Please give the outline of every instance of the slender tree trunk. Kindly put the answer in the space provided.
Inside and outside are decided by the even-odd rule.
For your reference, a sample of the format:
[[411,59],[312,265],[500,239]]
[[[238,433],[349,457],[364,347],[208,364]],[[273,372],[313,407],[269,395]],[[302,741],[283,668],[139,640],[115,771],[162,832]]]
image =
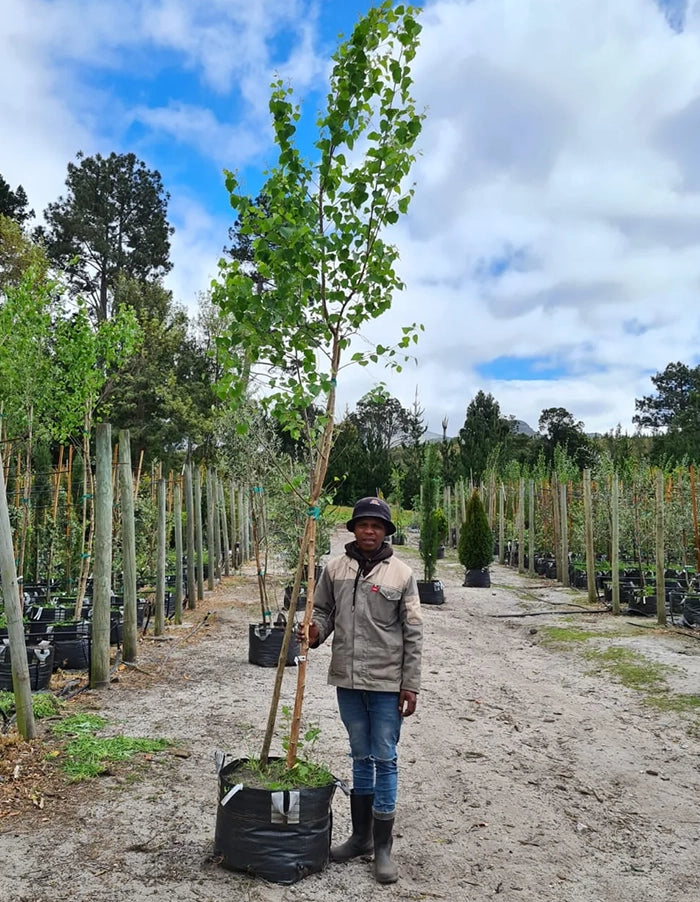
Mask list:
[[7,501],[5,475],[2,457],[0,454],[0,584],[2,588],[9,640],[13,686],[15,699],[17,723],[20,734],[26,741],[37,737],[32,705],[32,697],[24,630],[23,616],[14,553],[12,532]]
[[18,585],[20,597],[20,603],[23,608],[23,592],[26,550],[30,516],[30,511],[32,476],[32,454],[33,432],[33,407],[30,407],[28,414],[28,433],[25,452],[25,462],[23,482],[22,507],[22,520],[18,568]]
[[66,500],[65,561],[64,569],[65,575],[65,589],[70,593],[72,586],[71,524],[72,510],[73,447],[71,443],[68,450],[68,463],[66,479]]
[[135,663],[137,657],[137,582],[134,507],[134,483],[131,460],[130,434],[128,430],[121,430],[119,436],[119,483],[121,516],[123,579],[123,615],[124,619],[123,642],[123,661]]
[[96,435],[96,466],[94,516],[95,524],[94,547],[95,551],[92,620],[91,671],[90,687],[94,689],[105,688],[109,683],[110,645],[110,615],[112,548],[112,480],[111,465],[112,459],[111,426],[107,423],[98,423]]

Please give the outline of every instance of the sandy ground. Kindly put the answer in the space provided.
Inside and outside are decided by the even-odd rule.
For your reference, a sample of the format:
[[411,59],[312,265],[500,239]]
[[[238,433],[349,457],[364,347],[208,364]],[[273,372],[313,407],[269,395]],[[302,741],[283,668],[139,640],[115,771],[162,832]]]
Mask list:
[[[334,865],[289,887],[224,870],[212,855],[218,788],[213,758],[216,749],[242,757],[259,751],[275,671],[248,663],[248,629],[259,609],[251,570],[223,581],[189,616],[186,625],[168,628],[169,642],[141,642],[138,671],[123,669],[108,691],[82,694],[79,703],[107,716],[110,730],[136,736],[169,737],[189,756],[166,754],[85,784],[57,786],[42,802],[0,819],[0,898],[9,902],[244,900],[255,902],[364,902],[368,900],[482,900],[493,897],[522,902],[692,902],[700,897],[700,725],[698,717],[646,707],[639,694],[592,670],[579,645],[555,648],[543,643],[543,626],[573,624],[601,632],[586,645],[624,644],[674,668],[669,681],[676,693],[700,693],[700,642],[693,636],[662,634],[607,614],[562,615],[585,597],[549,581],[531,579],[494,564],[491,589],[462,588],[462,570],[450,551],[437,572],[445,587],[446,604],[425,607],[424,680],[417,713],[405,725],[400,746],[400,784],[394,850],[401,877],[395,886],[377,886],[367,860]],[[351,778],[346,739],[326,677],[329,647],[311,653],[303,717],[322,727],[316,753],[342,780]],[[349,814],[346,796],[337,791],[334,803],[334,841],[347,835]],[[292,703],[295,668],[286,668],[283,701]],[[421,575],[416,549],[396,549]],[[334,538],[334,551],[350,536],[339,532]]]

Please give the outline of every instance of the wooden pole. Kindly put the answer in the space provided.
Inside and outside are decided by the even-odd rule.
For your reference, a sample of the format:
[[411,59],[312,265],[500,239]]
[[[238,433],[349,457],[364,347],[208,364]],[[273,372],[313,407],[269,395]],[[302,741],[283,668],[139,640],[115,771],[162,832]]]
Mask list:
[[121,515],[123,603],[124,628],[123,633],[123,661],[134,663],[137,658],[137,581],[134,506],[134,482],[132,470],[130,438],[129,430],[122,429],[119,434],[118,454],[119,484]]
[[215,519],[213,484],[213,475],[210,467],[206,473],[206,500],[207,504],[206,517],[206,529],[208,557],[207,587],[210,592],[214,589],[216,572],[217,567],[216,562]]
[[560,517],[561,539],[561,572],[559,575],[559,579],[563,585],[567,587],[570,585],[568,547],[568,524],[567,501],[567,483],[560,484]]
[[518,490],[518,572],[522,575],[525,571],[524,561],[525,555],[525,480],[520,476]]
[[531,577],[535,577],[535,491],[534,480],[530,479],[528,483],[528,494],[529,502],[528,507],[529,521],[529,527],[528,531],[529,541],[528,573]]
[[499,485],[498,498],[498,511],[499,533],[499,554],[498,559],[500,564],[504,564],[505,560],[505,487],[502,481]]
[[91,664],[90,685],[92,689],[100,689],[109,686],[111,573],[112,559],[112,456],[111,427],[109,423],[99,423],[96,428],[96,459],[94,517],[94,549]]
[[696,572],[700,575],[700,537],[698,523],[698,516],[696,492],[694,466],[690,464],[690,481],[691,497],[694,532],[694,537],[696,564]]
[[587,467],[583,472],[584,531],[588,600],[592,603],[598,600],[595,578],[596,568],[594,542],[592,497],[591,470]]
[[163,634],[164,630],[165,596],[165,584],[166,576],[165,572],[166,556],[166,504],[167,488],[165,478],[159,477],[157,481],[156,495],[158,516],[157,521],[156,579],[154,635],[159,636]]
[[232,557],[232,562],[234,570],[238,569],[240,565],[239,560],[239,556],[236,551],[237,535],[236,508],[236,489],[234,481],[231,480],[229,486],[229,494],[230,516],[229,528],[230,534],[230,546]]
[[655,552],[656,574],[656,595],[657,623],[664,626],[667,620],[666,615],[665,592],[665,554],[664,531],[664,476],[663,471],[659,469],[655,475]]
[[196,609],[195,552],[195,538],[194,507],[192,477],[192,463],[186,463],[184,469],[184,483],[186,526],[186,560],[187,594],[188,609],[192,610]]
[[183,541],[182,518],[182,490],[181,483],[179,479],[174,482],[173,491],[175,554],[175,597],[174,624],[179,625],[182,621],[183,599],[183,587],[182,583],[183,569]]
[[214,532],[215,570],[214,576],[216,581],[220,583],[222,572],[222,549],[221,522],[218,487],[218,475],[213,469],[211,473],[212,492],[212,512]]
[[194,515],[195,539],[197,562],[197,601],[203,600],[204,596],[203,555],[203,536],[202,521],[201,498],[202,493],[201,484],[201,470],[198,465],[194,471],[194,484],[193,488],[194,500]]
[[18,731],[25,740],[36,738],[36,729],[32,705],[32,697],[23,621],[23,616],[15,561],[3,463],[0,454],[0,584],[2,588],[10,649],[12,675]]
[[614,473],[612,479],[611,504],[611,545],[612,595],[612,612],[615,616],[620,614],[620,583],[619,560],[619,477],[617,473]]
[[231,550],[229,542],[227,511],[224,484],[220,477],[217,481],[217,488],[219,500],[221,523],[222,555],[223,555],[224,575],[227,578],[230,574],[230,562]]

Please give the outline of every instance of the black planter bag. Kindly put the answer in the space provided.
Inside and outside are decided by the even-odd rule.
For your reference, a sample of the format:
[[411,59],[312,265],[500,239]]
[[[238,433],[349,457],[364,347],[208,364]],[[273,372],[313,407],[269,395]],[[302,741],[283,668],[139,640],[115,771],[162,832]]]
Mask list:
[[425,581],[419,580],[417,582],[420,604],[426,604],[439,605],[443,604],[445,600],[444,595],[444,588],[441,580],[433,580]]
[[488,568],[483,568],[469,569],[465,571],[465,580],[463,584],[464,587],[489,588],[491,584],[490,577],[490,573]]
[[321,872],[328,864],[332,824],[331,802],[336,788],[336,781],[320,788],[304,788],[282,792],[245,787],[237,781],[236,770],[246,763],[245,759],[235,759],[219,769],[219,794],[214,845],[214,853],[221,857],[221,864],[232,870],[245,872],[278,884],[291,884],[311,874]]
[[[284,626],[260,624],[249,624],[249,663],[272,668],[277,666],[285,630]],[[284,666],[293,666],[296,662],[296,658],[300,653],[300,645],[293,632],[292,634]]]
[[[53,645],[44,642],[43,646],[30,646],[26,650],[28,665],[30,688],[32,692],[48,689],[53,671],[54,651]],[[12,669],[9,645],[3,644],[0,648],[0,690],[13,691]]]

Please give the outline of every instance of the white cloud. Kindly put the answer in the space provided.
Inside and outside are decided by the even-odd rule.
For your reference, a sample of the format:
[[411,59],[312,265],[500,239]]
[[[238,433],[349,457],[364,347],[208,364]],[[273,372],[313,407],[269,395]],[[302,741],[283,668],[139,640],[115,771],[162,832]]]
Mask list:
[[[415,173],[417,192],[410,214],[390,235],[401,247],[401,272],[408,286],[387,316],[366,331],[378,342],[400,337],[400,326],[418,320],[427,328],[415,350],[419,361],[397,376],[382,368],[344,370],[339,385],[341,410],[380,380],[408,407],[417,390],[433,432],[448,415],[452,433],[461,427],[468,402],[479,389],[492,392],[503,410],[536,426],[542,408],[563,405],[592,432],[631,427],[635,399],[653,390],[648,378],[674,360],[697,364],[700,330],[697,299],[700,280],[700,1],[688,2],[683,31],[673,30],[656,0],[426,0],[421,46],[414,67],[416,97],[427,112]],[[0,45],[0,78],[7,89],[0,98],[0,118],[5,133],[0,151],[0,173],[13,185],[23,183],[37,211],[62,192],[66,164],[78,150],[110,152],[136,130],[147,153],[167,137],[179,180],[164,185],[171,194],[170,215],[177,229],[171,250],[175,266],[167,281],[178,299],[190,304],[214,274],[230,218],[188,183],[176,157],[193,150],[206,168],[238,167],[270,156],[267,116],[268,84],[275,70],[291,81],[300,100],[329,64],[318,56],[318,21],[329,9],[314,0],[147,0],[111,2],[80,0],[5,0]],[[560,379],[499,380],[478,374],[496,358],[511,357],[548,361],[566,374]],[[189,74],[197,90],[154,103],[146,88],[166,61],[180,76]],[[124,69],[143,73],[143,98],[128,101],[114,94],[114,85],[90,78],[92,72],[122,74]],[[223,100],[238,111],[224,116],[214,102]]]
[[[404,401],[417,381],[433,427],[446,413],[458,429],[470,399],[479,388],[492,392],[504,410],[535,425],[543,406],[565,406],[591,430],[606,431],[619,422],[631,429],[635,398],[651,391],[649,377],[675,358],[696,363],[700,326],[694,300],[700,287],[700,204],[696,124],[700,124],[700,48],[696,26],[675,34],[653,0],[582,0],[573,5],[549,0],[475,0],[469,3],[431,2],[423,15],[424,32],[415,68],[417,96],[428,112],[420,142],[425,150],[416,167],[417,195],[399,242],[408,289],[399,306],[405,312],[386,318],[396,326],[414,310],[427,326],[418,350],[419,368],[398,380]],[[554,359],[574,375],[554,382],[485,380],[475,374],[477,366],[506,355]],[[516,265],[488,278],[489,266],[516,256]]]

